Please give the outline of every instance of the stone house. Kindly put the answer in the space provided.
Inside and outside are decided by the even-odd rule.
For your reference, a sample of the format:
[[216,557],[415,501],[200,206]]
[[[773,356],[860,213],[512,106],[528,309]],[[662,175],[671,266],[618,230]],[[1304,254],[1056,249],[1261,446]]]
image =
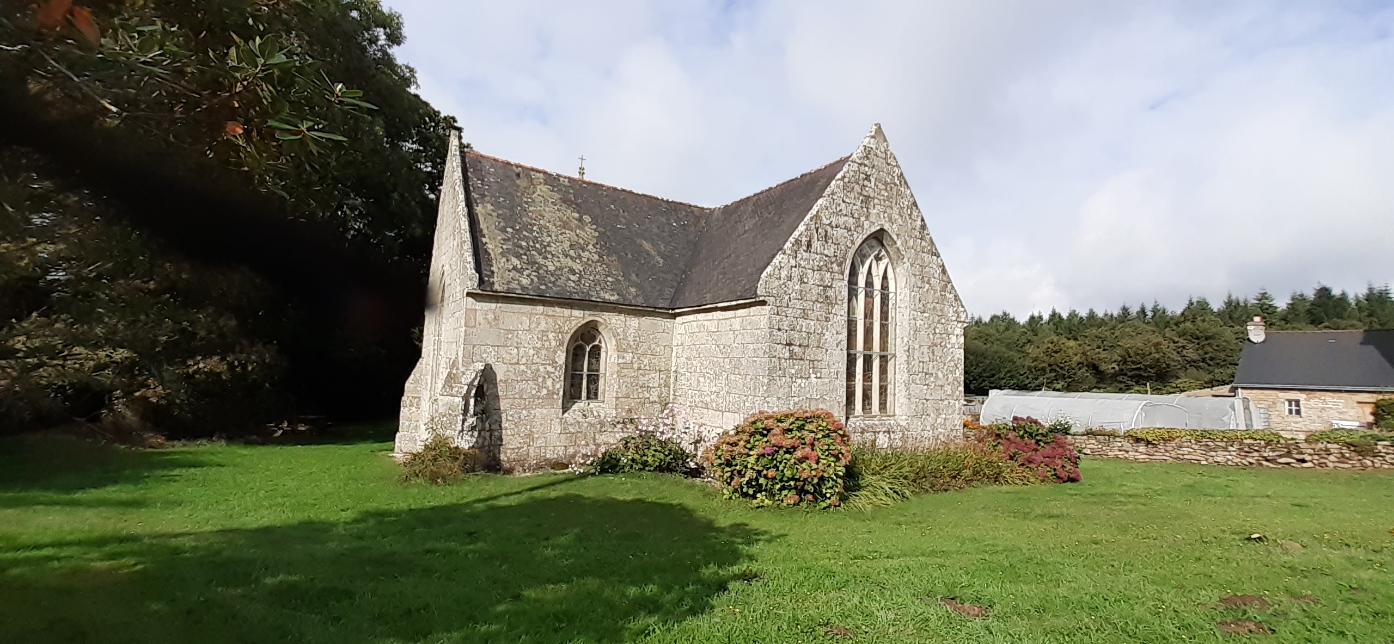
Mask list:
[[878,124],[851,155],[741,200],[715,208],[698,207],[533,168],[466,150],[453,135],[441,190],[420,359],[404,387],[396,453],[413,453],[433,434],[479,449],[507,469],[528,469],[568,462],[615,442],[645,419],[666,418],[703,442],[759,410],[819,407],[843,414],[855,440],[883,445],[925,444],[952,437],[960,427],[966,313],[905,178]]
[[1333,330],[1269,332],[1260,317],[1248,324],[1249,339],[1241,355],[1234,386],[1235,395],[1249,398],[1266,418],[1267,428],[1296,438],[1335,427],[1368,427],[1372,426],[1375,401],[1394,396],[1394,331]]

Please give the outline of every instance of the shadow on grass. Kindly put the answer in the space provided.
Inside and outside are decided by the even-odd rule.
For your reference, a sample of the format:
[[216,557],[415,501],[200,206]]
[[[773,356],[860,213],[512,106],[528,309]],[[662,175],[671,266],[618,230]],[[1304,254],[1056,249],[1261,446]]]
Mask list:
[[345,523],[309,522],[268,528],[36,545],[0,557],[0,641],[285,641],[618,642],[707,610],[714,598],[741,574],[746,550],[760,535],[745,526],[722,527],[675,504],[566,495],[544,498],[511,498],[508,505],[479,503],[370,514]]
[[178,470],[212,465],[204,457],[187,451],[135,449],[100,443],[55,433],[40,433],[0,438],[0,507],[20,507],[30,505],[139,505],[133,501],[128,503],[74,497],[72,493],[123,484],[134,484]]
[[260,445],[348,445],[368,443],[390,443],[394,440],[398,426],[397,421],[393,419],[388,421],[366,422],[359,422],[340,425],[333,425],[312,431],[287,431],[278,436],[255,435],[231,440],[239,444]]

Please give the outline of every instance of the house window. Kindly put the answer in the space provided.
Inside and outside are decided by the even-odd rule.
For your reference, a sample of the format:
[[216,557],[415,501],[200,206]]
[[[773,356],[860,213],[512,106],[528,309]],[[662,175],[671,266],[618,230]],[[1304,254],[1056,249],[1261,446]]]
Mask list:
[[601,335],[595,327],[582,328],[575,334],[568,347],[567,380],[565,399],[568,402],[593,401],[600,400],[602,395],[601,385],[603,369],[603,341]]
[[874,237],[866,240],[856,252],[848,276],[847,330],[846,416],[889,415],[893,413],[895,357],[894,344],[895,277],[888,253],[880,239]]
[[1295,399],[1285,399],[1286,416],[1301,417],[1302,415],[1301,400]]

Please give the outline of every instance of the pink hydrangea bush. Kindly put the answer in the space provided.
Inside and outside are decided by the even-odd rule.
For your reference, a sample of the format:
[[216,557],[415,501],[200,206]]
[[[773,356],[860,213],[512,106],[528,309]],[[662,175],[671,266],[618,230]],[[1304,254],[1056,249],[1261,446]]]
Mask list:
[[763,412],[750,416],[741,424],[720,436],[705,458],[709,471],[729,496],[753,499],[759,503],[798,506],[835,507],[841,505],[846,495],[845,481],[851,457],[850,442],[842,423],[827,410],[790,410],[777,412]]

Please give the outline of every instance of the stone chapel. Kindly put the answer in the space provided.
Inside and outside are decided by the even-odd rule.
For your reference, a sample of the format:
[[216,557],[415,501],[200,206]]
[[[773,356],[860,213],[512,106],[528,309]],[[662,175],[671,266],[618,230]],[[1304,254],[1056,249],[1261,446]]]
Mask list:
[[432,435],[444,435],[512,471],[564,463],[620,440],[638,420],[676,412],[682,422],[712,437],[756,411],[819,407],[843,416],[853,440],[882,446],[924,444],[955,437],[961,428],[965,310],[882,128],[877,124],[851,155],[730,204],[708,209],[516,164],[463,148],[452,135],[440,196],[420,359],[406,383],[395,446],[398,456],[414,452]]

